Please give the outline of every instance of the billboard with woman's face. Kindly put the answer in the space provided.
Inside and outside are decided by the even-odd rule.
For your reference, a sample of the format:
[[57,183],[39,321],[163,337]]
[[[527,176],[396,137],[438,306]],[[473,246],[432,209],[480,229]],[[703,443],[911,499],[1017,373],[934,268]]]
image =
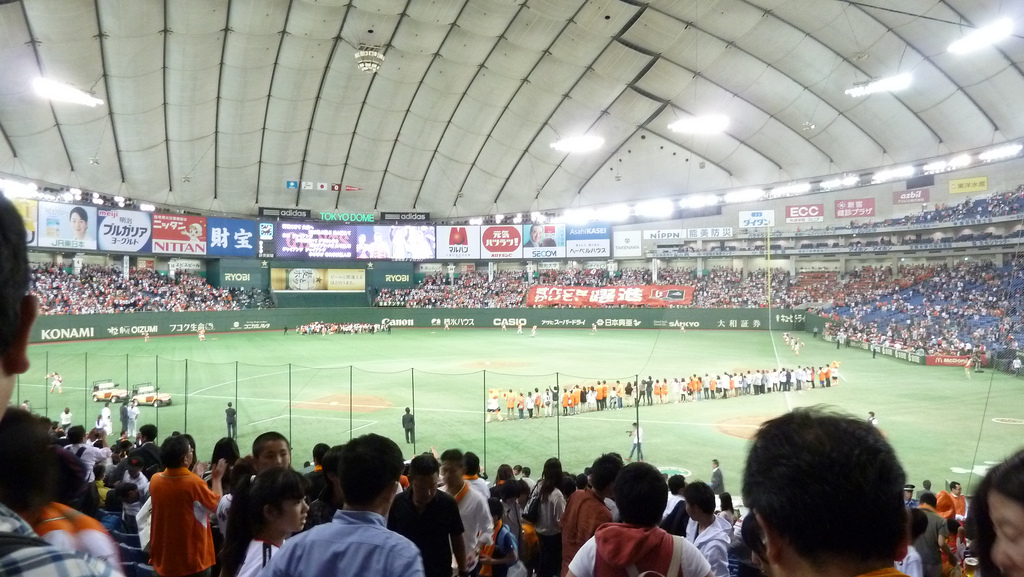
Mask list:
[[37,231],[40,247],[59,248],[75,250],[97,250],[96,226],[97,220],[97,207],[41,202],[38,208],[38,222]]

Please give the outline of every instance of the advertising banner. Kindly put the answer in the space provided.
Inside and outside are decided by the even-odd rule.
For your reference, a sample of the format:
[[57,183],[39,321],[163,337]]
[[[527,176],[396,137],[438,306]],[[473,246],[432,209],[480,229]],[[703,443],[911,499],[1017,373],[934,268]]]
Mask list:
[[683,231],[686,239],[706,239],[729,238],[733,236],[733,227],[709,227],[711,228],[689,229],[684,229]]
[[613,251],[615,258],[626,257],[638,257],[642,256],[641,241],[641,231],[614,231],[613,238],[614,238]]
[[394,260],[429,260],[434,258],[435,246],[435,231],[433,226],[412,226],[356,226],[356,237],[355,254],[358,259]]
[[532,286],[527,295],[527,306],[553,306],[588,307],[642,305],[648,307],[686,306],[691,303],[694,290],[692,286],[674,285],[645,285],[641,286],[625,286],[600,288],[555,286]]
[[138,211],[99,209],[98,244],[100,250],[108,251],[135,252],[151,252],[151,244],[153,229],[150,213]]
[[773,210],[747,211],[739,211],[739,227],[745,228],[775,227],[775,211]]
[[315,223],[297,223],[279,222],[277,226],[277,234],[275,242],[275,253],[278,258],[323,259],[350,259],[354,257],[354,248],[355,226],[349,226]]
[[256,254],[256,222],[247,220],[209,217],[207,221],[207,247],[209,255],[251,257]]
[[206,218],[186,215],[153,214],[153,253],[206,255]]
[[567,257],[574,258],[584,258],[611,257],[611,227],[606,223],[592,223],[584,225],[567,225],[566,239]]
[[436,248],[436,259],[480,259],[480,226],[436,226],[436,232],[437,243]]
[[397,221],[418,221],[422,222],[430,220],[430,212],[382,212],[380,220],[384,221],[388,221],[392,220]]
[[975,177],[963,179],[955,179],[949,181],[949,194],[968,193],[983,192],[988,190],[988,177]]
[[523,245],[523,257],[528,258],[565,258],[565,224],[536,224],[522,225],[522,236],[525,241]]
[[324,291],[361,292],[365,291],[365,269],[279,268],[272,268],[271,273],[271,289],[282,291]]
[[257,214],[262,217],[291,218],[307,220],[312,217],[312,212],[307,209],[260,207]]
[[967,356],[943,355],[927,355],[925,364],[931,366],[952,366],[961,367],[965,366],[968,361],[971,357]]
[[481,256],[486,259],[500,259],[521,258],[523,241],[519,226],[513,225],[498,225],[494,226],[484,226],[481,230]]
[[685,233],[684,229],[661,229],[657,230],[642,230],[642,240],[660,241],[665,240],[683,240]]
[[892,194],[892,204],[896,205],[924,203],[930,201],[930,189],[926,188],[918,188],[920,189],[915,189],[900,191],[894,191]]
[[872,198],[860,199],[839,200],[835,201],[835,212],[837,218],[854,218],[871,217],[875,216],[875,200]]
[[43,247],[83,250],[96,250],[97,246],[96,235],[97,207],[81,206],[43,202],[38,202],[38,223],[37,228],[38,246]]
[[36,246],[38,239],[37,231],[38,205],[37,200],[16,198],[9,199],[22,217],[26,232],[26,244],[29,246]]
[[805,205],[787,206],[785,210],[786,212],[785,223],[792,224],[816,222],[823,222],[825,213],[824,204],[815,204],[811,205]]

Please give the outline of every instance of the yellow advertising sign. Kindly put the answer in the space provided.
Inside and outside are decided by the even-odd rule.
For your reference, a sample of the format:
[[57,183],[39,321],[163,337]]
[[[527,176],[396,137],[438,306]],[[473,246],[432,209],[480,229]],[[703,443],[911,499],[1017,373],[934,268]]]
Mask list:
[[972,177],[972,178],[949,180],[949,194],[983,192],[988,190],[988,177]]
[[36,223],[38,211],[38,204],[36,200],[15,198],[10,200],[23,219],[26,231],[27,244],[31,246],[36,246]]
[[358,269],[286,268],[272,268],[271,273],[271,285],[274,290],[364,292],[365,288],[365,269]]

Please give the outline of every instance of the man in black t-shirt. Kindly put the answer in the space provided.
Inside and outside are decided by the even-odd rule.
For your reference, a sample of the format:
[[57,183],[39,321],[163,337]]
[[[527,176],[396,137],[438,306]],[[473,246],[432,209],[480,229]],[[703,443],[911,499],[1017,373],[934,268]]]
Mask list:
[[225,411],[228,437],[234,439],[237,435],[237,419],[236,421],[237,414],[236,409],[233,408],[232,403],[229,402]]
[[440,466],[436,458],[429,454],[421,454],[410,462],[409,488],[396,497],[391,507],[387,525],[389,529],[402,535],[416,544],[422,555],[426,577],[452,577],[451,562],[453,554],[458,564],[459,577],[470,575],[465,567],[466,551],[462,536],[464,529],[456,500],[445,492],[437,490]]

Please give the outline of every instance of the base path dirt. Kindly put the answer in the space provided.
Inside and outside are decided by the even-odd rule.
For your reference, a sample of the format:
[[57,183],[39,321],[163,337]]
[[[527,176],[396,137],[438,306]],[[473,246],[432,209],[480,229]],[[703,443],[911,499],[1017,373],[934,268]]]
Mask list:
[[351,397],[351,404],[349,395],[330,395],[309,401],[292,404],[292,409],[304,409],[338,411],[348,412],[351,406],[351,412],[368,413],[394,407],[393,403],[381,397],[358,395]]
[[756,433],[762,423],[773,418],[772,416],[755,416],[735,417],[723,420],[716,423],[716,429],[721,433],[743,439],[751,439]]

